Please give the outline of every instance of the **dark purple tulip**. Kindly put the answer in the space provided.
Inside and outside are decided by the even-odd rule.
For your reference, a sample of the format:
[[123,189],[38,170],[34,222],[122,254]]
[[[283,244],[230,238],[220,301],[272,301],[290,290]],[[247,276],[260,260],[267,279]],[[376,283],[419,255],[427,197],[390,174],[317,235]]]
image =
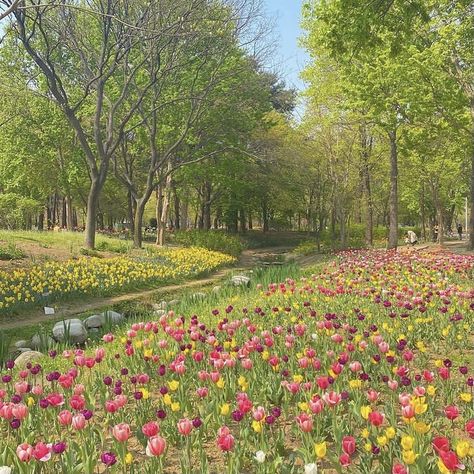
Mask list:
[[166,417],[167,416],[165,411],[161,409],[157,411],[156,414],[159,419],[165,419]]
[[86,420],[90,420],[92,418],[93,414],[94,413],[90,410],[88,410],[86,409],[81,412],[84,417]]
[[121,375],[124,376],[128,375],[128,371],[129,372],[127,368],[122,368],[121,371]]
[[281,415],[281,408],[277,406],[271,409],[271,412],[274,417],[279,418]]
[[18,429],[20,427],[21,423],[22,422],[18,419],[15,419],[15,418],[11,420],[10,425],[12,429]]
[[143,397],[143,393],[140,391],[136,391],[134,394],[134,398],[137,400],[141,400]]
[[3,375],[2,378],[2,382],[7,383],[9,383],[12,379],[11,375]]
[[192,422],[193,426],[197,429],[198,428],[202,425],[202,421],[199,417],[195,417]]
[[59,442],[52,445],[52,451],[56,454],[61,454],[66,450],[67,446],[68,445],[64,442]]
[[15,362],[12,360],[7,360],[5,363],[5,367],[8,369],[13,369],[15,365]]
[[266,423],[271,425],[271,424],[275,423],[276,419],[277,418],[273,415],[269,415],[265,417],[265,419]]
[[49,401],[46,399],[41,399],[39,402],[40,407],[44,409],[46,409],[49,405]]
[[106,376],[105,378],[104,376],[103,382],[105,385],[110,386],[112,383],[113,382],[112,377],[108,376]]
[[104,452],[106,453],[102,453],[101,458],[102,463],[103,463],[107,466],[111,466],[115,464],[116,462],[116,456],[114,453],[110,452]]
[[232,412],[232,417],[234,421],[239,422],[244,418],[244,413],[240,410],[236,410]]

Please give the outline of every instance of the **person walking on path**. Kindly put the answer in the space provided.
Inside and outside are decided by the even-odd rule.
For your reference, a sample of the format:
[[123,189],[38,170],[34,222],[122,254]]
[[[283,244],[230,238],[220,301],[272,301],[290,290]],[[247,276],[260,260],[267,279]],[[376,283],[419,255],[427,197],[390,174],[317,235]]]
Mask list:
[[414,231],[410,230],[407,232],[407,236],[406,240],[407,244],[409,244],[413,246],[418,243],[418,239],[416,234]]
[[459,236],[459,240],[462,240],[462,236],[463,230],[461,223],[458,223],[457,227],[457,231]]

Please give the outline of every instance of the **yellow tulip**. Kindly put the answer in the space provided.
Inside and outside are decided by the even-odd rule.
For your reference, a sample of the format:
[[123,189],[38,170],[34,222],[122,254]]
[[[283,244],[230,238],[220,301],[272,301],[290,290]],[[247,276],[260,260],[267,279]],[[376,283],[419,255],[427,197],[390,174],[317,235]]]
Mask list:
[[318,458],[321,459],[325,457],[327,450],[327,446],[326,442],[322,442],[320,443],[316,443],[314,447],[315,453]]

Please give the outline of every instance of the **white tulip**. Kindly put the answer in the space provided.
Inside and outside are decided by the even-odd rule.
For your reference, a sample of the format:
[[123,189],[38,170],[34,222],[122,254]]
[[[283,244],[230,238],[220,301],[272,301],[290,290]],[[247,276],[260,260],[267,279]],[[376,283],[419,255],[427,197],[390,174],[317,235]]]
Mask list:
[[10,467],[6,466],[0,466],[0,474],[11,474],[12,470]]
[[313,463],[305,465],[305,474],[317,474],[318,470],[317,468],[317,464]]
[[266,455],[262,450],[256,452],[255,458],[257,462],[262,463],[265,461]]

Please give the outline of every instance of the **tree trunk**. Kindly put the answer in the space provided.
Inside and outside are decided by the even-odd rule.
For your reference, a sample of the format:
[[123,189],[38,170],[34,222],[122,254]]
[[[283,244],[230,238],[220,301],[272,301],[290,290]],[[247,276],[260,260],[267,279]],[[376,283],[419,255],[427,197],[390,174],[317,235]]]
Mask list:
[[390,141],[390,185],[389,208],[389,230],[388,249],[396,249],[398,245],[398,159],[397,138],[396,129],[388,133]]
[[373,247],[373,203],[371,190],[370,169],[369,159],[372,147],[372,139],[368,137],[367,132],[366,124],[362,123],[360,131],[361,132],[362,166],[363,185],[366,204],[366,215],[365,238],[366,245]]
[[176,230],[179,230],[181,226],[180,217],[180,199],[176,189],[176,186],[173,182],[174,207],[174,211],[175,217],[174,222],[174,226]]
[[162,186],[160,184],[156,189],[156,215],[155,213],[157,224],[157,230],[156,245],[159,245],[160,239],[159,237],[161,228],[161,217],[163,209],[163,194],[161,190]]
[[[470,235],[469,244],[469,248],[474,251],[474,148],[471,152],[471,180],[470,187],[471,211],[469,231]],[[472,119],[474,122],[474,98],[471,101],[471,111]],[[473,139],[472,141],[474,146],[474,129],[473,132]]]
[[37,221],[37,227],[38,231],[43,231],[44,229],[44,209],[43,211],[39,213]]
[[143,218],[145,207],[147,200],[141,198],[136,204],[136,208],[134,218],[133,244],[135,248],[141,248],[143,240],[142,230],[143,222]]
[[66,208],[66,226],[68,231],[72,231],[74,226],[73,223],[73,214],[72,199],[70,196],[66,196],[65,200]]
[[253,230],[253,223],[252,216],[252,212],[253,211],[249,210],[248,215],[248,228],[249,230]]
[[203,185],[202,196],[202,228],[206,230],[211,230],[211,205],[212,201],[211,197],[212,193],[212,185],[209,181],[205,181]]
[[[162,211],[160,219],[160,227],[158,235],[158,245],[163,246],[165,242],[165,237],[166,225],[168,218],[168,214],[169,206],[171,191],[171,183],[172,181],[171,174],[169,174],[166,180],[165,189],[163,199],[163,204]],[[168,169],[172,168],[170,162]]]
[[265,233],[269,231],[269,223],[268,208],[266,200],[264,200],[262,204],[262,212],[263,228],[263,232]]
[[135,217],[135,213],[136,211],[134,207],[135,202],[132,195],[130,191],[128,191],[127,194],[127,210],[128,218],[130,226],[130,231],[134,236],[135,232],[135,227],[134,223]]
[[246,233],[247,229],[246,224],[246,216],[245,211],[244,209],[240,209],[239,217],[240,225],[240,232],[245,233]]
[[86,223],[85,230],[85,246],[89,249],[93,249],[95,245],[95,239],[97,220],[97,214],[98,204],[101,187],[97,179],[93,179],[91,183],[90,189],[88,194],[87,205]]

